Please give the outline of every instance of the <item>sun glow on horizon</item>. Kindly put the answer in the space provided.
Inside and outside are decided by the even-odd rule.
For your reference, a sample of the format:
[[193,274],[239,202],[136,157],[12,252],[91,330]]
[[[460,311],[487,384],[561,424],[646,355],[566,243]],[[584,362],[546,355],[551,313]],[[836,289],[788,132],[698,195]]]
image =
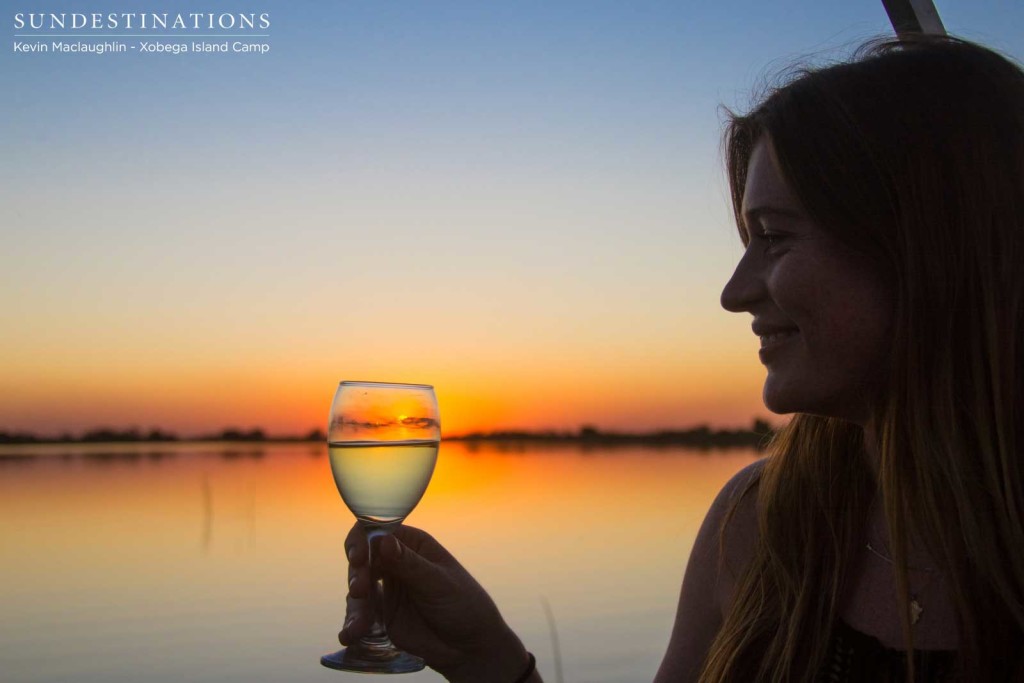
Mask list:
[[[534,370],[505,375],[483,371],[477,376],[425,371],[414,376],[433,380],[440,408],[442,432],[445,436],[504,430],[576,431],[586,424],[604,430],[643,431],[692,427],[701,424],[725,428],[747,427],[755,417],[768,415],[759,398],[764,372],[755,367],[729,367],[705,367],[692,373],[681,367],[652,376],[621,375],[607,370],[590,374]],[[27,430],[51,436],[101,427],[167,430],[184,437],[217,432],[226,428],[260,428],[270,435],[298,435],[325,428],[335,383],[321,379],[327,372],[282,372],[279,367],[275,373],[239,373],[211,368],[206,376],[189,378],[127,377],[121,380],[82,376],[8,386],[0,395],[0,432]],[[409,419],[409,411],[398,411],[397,424]],[[401,373],[380,373],[385,378]]]

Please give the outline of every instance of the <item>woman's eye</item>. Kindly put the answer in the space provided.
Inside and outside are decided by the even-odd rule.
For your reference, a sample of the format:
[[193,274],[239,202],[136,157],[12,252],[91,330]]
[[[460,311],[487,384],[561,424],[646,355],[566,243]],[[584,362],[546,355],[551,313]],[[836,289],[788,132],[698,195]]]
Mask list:
[[766,231],[762,233],[762,237],[767,244],[769,248],[776,246],[782,241],[783,235],[776,233],[768,232]]

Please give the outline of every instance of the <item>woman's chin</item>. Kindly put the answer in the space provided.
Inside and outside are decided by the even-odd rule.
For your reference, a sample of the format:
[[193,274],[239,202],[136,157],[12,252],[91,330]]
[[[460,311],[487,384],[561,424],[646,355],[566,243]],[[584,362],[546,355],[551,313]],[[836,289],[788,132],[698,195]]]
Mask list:
[[800,411],[798,404],[791,392],[786,391],[784,387],[777,386],[770,376],[765,383],[763,391],[763,402],[766,408],[773,413],[781,415],[788,414]]

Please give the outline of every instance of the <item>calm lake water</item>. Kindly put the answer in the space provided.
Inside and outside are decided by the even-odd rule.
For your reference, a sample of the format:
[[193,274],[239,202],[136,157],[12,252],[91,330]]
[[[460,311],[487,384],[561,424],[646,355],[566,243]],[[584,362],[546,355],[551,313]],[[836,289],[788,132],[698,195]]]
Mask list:
[[[205,444],[0,447],[0,605],[0,678],[10,682],[260,681],[363,682],[369,678],[321,668],[319,655],[337,648],[336,634],[343,620],[346,570],[342,544],[353,519],[335,489],[324,444]],[[551,632],[542,602],[546,599],[554,614],[565,682],[612,683],[652,680],[667,645],[683,570],[702,517],[722,484],[757,457],[753,450],[693,451],[677,448],[486,445],[444,442],[431,486],[407,523],[429,530],[461,560],[492,594],[506,618],[536,657],[546,682],[558,683]],[[444,680],[430,670],[396,678],[404,683]]]

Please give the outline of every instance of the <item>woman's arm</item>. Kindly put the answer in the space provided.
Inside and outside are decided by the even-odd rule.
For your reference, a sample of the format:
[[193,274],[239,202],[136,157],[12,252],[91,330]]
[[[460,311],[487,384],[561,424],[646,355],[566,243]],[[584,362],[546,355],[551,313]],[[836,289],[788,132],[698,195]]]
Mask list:
[[726,610],[730,604],[737,576],[751,556],[757,539],[756,497],[753,492],[744,499],[730,522],[726,536],[726,572],[719,573],[719,531],[725,514],[753,476],[758,474],[766,461],[762,459],[742,469],[722,489],[709,509],[696,538],[683,579],[674,626],[666,652],[654,683],[696,683],[710,646],[721,627]]

